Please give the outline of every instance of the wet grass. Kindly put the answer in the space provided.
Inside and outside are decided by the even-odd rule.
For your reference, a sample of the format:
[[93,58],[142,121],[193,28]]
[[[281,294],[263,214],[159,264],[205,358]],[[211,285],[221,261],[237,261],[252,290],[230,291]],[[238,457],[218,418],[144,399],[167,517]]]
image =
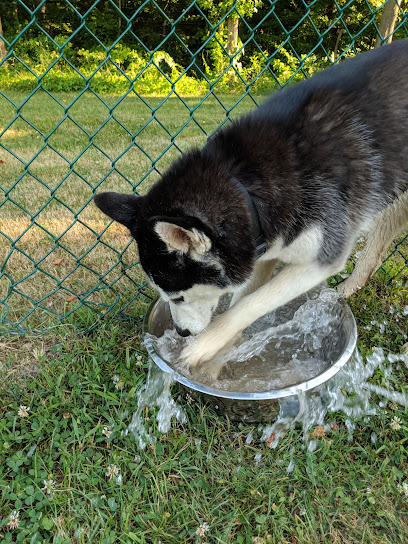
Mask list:
[[[405,494],[404,482],[408,482],[408,413],[406,408],[371,397],[378,408],[377,416],[354,422],[357,427],[350,438],[344,414],[337,413],[326,416],[331,430],[310,429],[310,438],[318,442],[314,452],[307,451],[300,428],[289,431],[274,450],[261,441],[259,426],[232,422],[193,400],[179,400],[188,418],[185,424],[175,423],[165,436],[158,432],[154,409],[145,409],[145,421],[158,441],[141,452],[132,437],[124,434],[137,407],[137,393],[146,381],[147,363],[137,311],[132,308],[128,320],[106,319],[87,336],[79,333],[96,319],[93,312],[84,307],[70,316],[68,325],[60,326],[41,336],[0,335],[0,541],[36,543],[119,543],[174,544],[199,542],[233,544],[404,543],[408,540],[408,486]],[[408,274],[404,271],[390,287],[385,284],[400,264],[392,258],[350,302],[358,323],[360,351],[367,356],[376,345],[388,352],[399,353],[407,347]],[[372,379],[376,384],[407,393],[408,368],[398,363],[387,376],[385,367],[377,369]],[[92,264],[97,268],[108,258],[101,247]],[[87,221],[102,221],[95,210],[87,209]],[[85,105],[83,114],[93,130],[95,119]],[[73,247],[82,252],[83,236],[73,237]],[[111,243],[123,243],[115,240],[126,234],[111,230]],[[27,246],[36,258],[37,244],[34,240]],[[29,137],[21,145],[22,153],[32,144]],[[45,178],[57,167],[47,163]],[[43,314],[44,325],[53,324],[49,315]],[[123,286],[124,298],[132,296],[127,285]],[[15,215],[11,214],[3,224],[7,228]],[[78,152],[74,143],[64,144],[73,148],[72,157]],[[215,112],[208,109],[208,123]],[[76,289],[84,286],[80,277]],[[136,122],[132,112],[124,112]],[[37,115],[38,103],[31,113]],[[62,262],[53,268],[68,266]],[[57,221],[57,213],[49,221]]]

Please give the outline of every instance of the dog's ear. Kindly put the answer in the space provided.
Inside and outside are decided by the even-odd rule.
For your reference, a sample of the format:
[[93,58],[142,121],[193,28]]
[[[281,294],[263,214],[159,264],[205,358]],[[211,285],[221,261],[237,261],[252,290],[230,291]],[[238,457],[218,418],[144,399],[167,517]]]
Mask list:
[[124,194],[113,192],[105,192],[94,195],[94,201],[97,207],[112,219],[130,228],[135,224],[139,208],[143,197],[139,197],[131,194]]
[[210,238],[202,231],[194,227],[190,228],[186,228],[172,222],[166,221],[157,221],[154,226],[154,230],[159,237],[166,245],[170,251],[178,251],[184,254],[194,251],[200,255],[203,255],[211,249],[212,244]]

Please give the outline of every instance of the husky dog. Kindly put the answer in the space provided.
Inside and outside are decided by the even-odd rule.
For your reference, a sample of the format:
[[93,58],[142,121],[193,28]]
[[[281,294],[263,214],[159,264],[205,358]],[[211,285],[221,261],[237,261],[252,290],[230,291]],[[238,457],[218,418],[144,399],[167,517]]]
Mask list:
[[[105,193],[95,195],[95,203],[105,214],[129,228],[138,245],[141,264],[151,283],[170,306],[176,329],[183,336],[198,335],[182,352],[183,363],[193,366],[209,360],[255,320],[309,290],[344,268],[357,237],[367,232],[367,242],[353,273],[338,289],[348,297],[374,273],[391,241],[408,227],[408,40],[401,41],[357,55],[325,70],[309,79],[272,95],[262,106],[217,132],[201,150],[192,150],[176,161],[145,196]],[[232,293],[232,303],[228,310],[211,320],[214,309],[223,293]],[[272,269],[277,259],[286,265],[272,278]]]

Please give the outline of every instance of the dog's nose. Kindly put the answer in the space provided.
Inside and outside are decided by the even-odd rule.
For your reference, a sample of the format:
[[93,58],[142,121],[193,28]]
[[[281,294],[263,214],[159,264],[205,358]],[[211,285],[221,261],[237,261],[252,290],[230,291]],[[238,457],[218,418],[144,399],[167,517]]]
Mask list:
[[185,337],[189,336],[192,333],[187,329],[182,329],[176,325],[175,324],[175,328],[177,332],[180,336]]

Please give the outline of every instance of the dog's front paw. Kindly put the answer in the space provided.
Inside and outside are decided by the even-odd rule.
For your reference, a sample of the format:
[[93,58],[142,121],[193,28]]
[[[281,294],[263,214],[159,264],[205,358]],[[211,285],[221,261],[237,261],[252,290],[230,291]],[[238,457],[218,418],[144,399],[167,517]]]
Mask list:
[[240,336],[242,329],[238,326],[236,321],[232,319],[228,310],[215,318],[211,323],[206,330],[202,332],[182,350],[180,358],[181,365],[187,367],[195,367],[200,364],[205,363],[211,360],[217,355],[224,357],[231,349],[238,336]]
[[183,366],[192,368],[198,365],[209,361],[215,357],[218,351],[226,344],[219,339],[215,339],[207,332],[202,333],[192,342],[183,349],[180,356],[180,364]]
[[190,343],[182,350],[180,363],[184,366],[189,367],[193,367],[211,360],[222,351],[223,354],[229,351],[237,336],[241,331],[235,329],[231,326],[231,322],[225,314],[221,314],[220,316],[216,317],[207,329],[201,333]]

